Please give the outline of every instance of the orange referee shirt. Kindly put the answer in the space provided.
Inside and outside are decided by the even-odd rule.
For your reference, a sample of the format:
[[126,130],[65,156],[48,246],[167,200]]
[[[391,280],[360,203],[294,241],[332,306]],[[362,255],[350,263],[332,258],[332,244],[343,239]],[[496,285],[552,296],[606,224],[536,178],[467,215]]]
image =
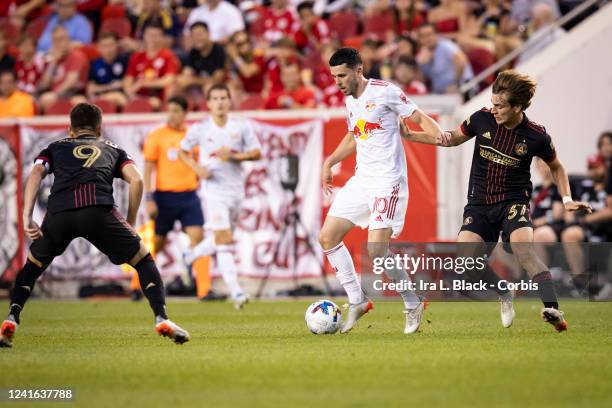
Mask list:
[[198,181],[196,173],[179,158],[180,142],[184,137],[186,133],[186,128],[182,130],[173,129],[166,124],[150,133],[147,137],[144,144],[144,157],[145,161],[156,162],[156,191],[181,192],[198,190]]

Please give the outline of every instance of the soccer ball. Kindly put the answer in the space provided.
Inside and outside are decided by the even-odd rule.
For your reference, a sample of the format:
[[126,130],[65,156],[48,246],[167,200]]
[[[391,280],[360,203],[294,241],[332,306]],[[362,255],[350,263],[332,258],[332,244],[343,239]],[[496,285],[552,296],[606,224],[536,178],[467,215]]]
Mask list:
[[305,321],[310,331],[314,334],[333,334],[337,332],[340,326],[342,318],[341,312],[338,306],[334,302],[327,300],[320,300],[310,305],[307,309],[305,315]]

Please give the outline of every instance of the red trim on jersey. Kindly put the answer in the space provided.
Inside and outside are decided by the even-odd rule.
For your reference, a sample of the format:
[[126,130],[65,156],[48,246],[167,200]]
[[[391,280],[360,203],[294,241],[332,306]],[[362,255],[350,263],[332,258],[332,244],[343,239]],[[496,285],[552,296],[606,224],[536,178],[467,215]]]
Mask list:
[[129,159],[125,161],[120,165],[120,170],[122,170],[124,166],[128,165],[129,164],[134,164],[134,161],[130,159]]
[[38,156],[35,160],[35,161],[38,160],[42,160],[48,163],[50,163],[50,159],[48,157],[44,156]]
[[543,134],[545,133],[545,129],[544,127],[529,120],[526,123],[527,126],[533,130],[541,134]]
[[464,127],[464,123],[461,123],[460,128],[461,131],[464,135],[469,136],[470,136],[466,130],[465,125]]
[[542,158],[546,163],[550,163],[556,159],[557,157],[556,151],[553,155],[547,158]]
[[381,80],[372,79],[371,81],[370,79],[370,84],[374,85],[375,86],[383,86],[385,87],[389,85],[389,82]]

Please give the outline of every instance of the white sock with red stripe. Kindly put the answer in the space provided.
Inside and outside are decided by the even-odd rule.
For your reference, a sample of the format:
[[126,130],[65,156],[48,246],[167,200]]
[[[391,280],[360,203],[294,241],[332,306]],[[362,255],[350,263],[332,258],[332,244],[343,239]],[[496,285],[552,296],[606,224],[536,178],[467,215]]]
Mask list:
[[213,255],[215,253],[216,249],[214,241],[214,236],[210,235],[199,243],[193,248],[187,251],[185,255],[185,260],[188,264],[192,264],[196,260],[201,257]]
[[232,299],[235,299],[244,294],[238,282],[237,275],[237,269],[234,256],[234,245],[216,245],[216,251],[217,263],[222,276],[225,282],[229,287]]
[[336,272],[336,276],[348,295],[349,303],[352,304],[358,304],[364,302],[364,297],[360,282],[356,273],[352,257],[342,241],[341,243],[334,247],[324,251],[325,255]]
[[[404,282],[409,283],[411,280],[405,269],[402,268],[394,262],[389,262],[389,264],[395,265],[391,268],[385,268],[385,273],[389,279],[396,283],[400,282]],[[421,301],[414,291],[407,289],[403,291],[397,291],[402,298],[405,305],[406,309],[413,309],[417,307]],[[387,254],[386,258],[391,258],[395,260],[395,254],[389,251]],[[383,261],[383,265],[387,265],[387,263]]]

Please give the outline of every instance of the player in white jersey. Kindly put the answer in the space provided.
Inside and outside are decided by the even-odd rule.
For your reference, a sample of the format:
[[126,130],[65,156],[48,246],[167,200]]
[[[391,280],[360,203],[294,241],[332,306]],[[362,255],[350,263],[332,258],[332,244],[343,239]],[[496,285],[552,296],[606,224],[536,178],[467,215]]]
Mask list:
[[[233,228],[243,196],[244,185],[241,162],[251,160],[258,160],[261,155],[261,146],[251,126],[244,119],[228,116],[231,106],[230,92],[225,84],[211,86],[207,93],[207,103],[211,116],[191,127],[182,141],[180,157],[194,170],[203,181],[203,185],[206,228],[213,233],[183,256],[189,266],[199,257],[216,254],[217,263],[224,280],[230,289],[231,297],[238,310],[249,300],[238,284],[233,242]],[[199,146],[199,164],[190,158],[187,152]]]
[[[358,52],[351,48],[342,48],[331,57],[329,63],[332,76],[344,94],[347,108],[348,132],[332,154],[325,160],[322,173],[323,188],[329,193],[333,166],[356,152],[357,156],[355,174],[337,194],[322,228],[319,239],[325,253],[349,299],[349,312],[341,331],[345,333],[351,330],[359,318],[369,311],[374,305],[364,295],[350,254],[342,241],[345,235],[354,227],[368,228],[368,252],[371,259],[393,257],[389,249],[389,241],[402,232],[408,200],[408,191],[406,161],[400,133],[400,123],[409,118],[441,144],[449,137],[434,120],[421,111],[397,86],[384,81],[364,78],[362,61]],[[405,334],[417,332],[423,315],[424,303],[414,292],[405,287],[403,291],[398,291],[404,301],[406,318]],[[396,266],[386,269],[386,274],[393,282],[410,282],[405,269]]]

